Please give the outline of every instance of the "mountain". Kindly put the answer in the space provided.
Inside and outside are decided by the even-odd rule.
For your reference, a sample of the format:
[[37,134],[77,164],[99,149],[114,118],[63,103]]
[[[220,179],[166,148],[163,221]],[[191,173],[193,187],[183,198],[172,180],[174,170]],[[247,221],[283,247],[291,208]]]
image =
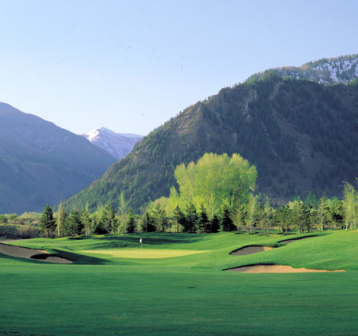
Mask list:
[[336,58],[326,58],[313,62],[309,62],[300,67],[285,67],[267,70],[261,73],[251,76],[247,81],[248,83],[264,77],[267,73],[272,72],[283,78],[288,78],[300,80],[304,80],[316,82],[325,85],[332,85],[340,83],[343,84],[347,84],[358,77],[358,54],[355,55],[343,56]]
[[118,160],[120,160],[126,156],[127,154],[131,152],[137,142],[141,140],[142,136],[134,134],[116,133],[108,129],[103,127],[99,127],[83,135],[83,136],[93,144],[101,148]]
[[232,154],[239,153],[257,167],[258,172],[257,191],[268,195],[276,203],[284,202],[296,195],[304,196],[311,191],[320,196],[327,190],[327,196],[341,196],[343,181],[354,182],[358,172],[358,85],[333,85],[327,86],[314,82],[287,78],[283,78],[274,72],[267,72],[264,76],[230,88],[224,88],[216,95],[189,107],[144,138],[127,157],[109,168],[102,178],[96,181],[89,187],[65,202],[67,207],[79,207],[88,202],[92,209],[108,201],[117,207],[119,194],[122,190],[130,205],[138,211],[141,206],[149,201],[169,194],[170,186],[175,185],[174,170],[178,164],[195,161],[207,152]]
[[42,211],[45,204],[57,204],[61,198],[67,198],[84,188],[104,173],[108,167],[117,160],[101,149],[93,145],[82,137],[60,128],[34,115],[24,113],[5,103],[0,103],[0,213],[22,213],[26,211]]

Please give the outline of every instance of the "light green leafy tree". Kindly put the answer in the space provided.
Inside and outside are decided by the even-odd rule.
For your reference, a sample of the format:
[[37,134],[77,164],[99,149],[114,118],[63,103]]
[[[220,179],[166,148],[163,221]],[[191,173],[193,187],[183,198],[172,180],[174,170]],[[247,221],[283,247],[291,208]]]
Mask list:
[[212,218],[214,214],[219,212],[224,203],[228,203],[231,210],[235,207],[236,203],[246,204],[249,198],[250,192],[254,190],[257,176],[257,172],[255,166],[251,166],[248,161],[244,159],[238,154],[233,154],[231,158],[227,154],[219,155],[211,153],[207,153],[195,163],[191,162],[186,167],[183,163],[177,167],[175,171],[175,176],[179,186],[180,198],[185,205],[192,203],[199,209],[201,203],[205,204],[209,217]]
[[118,233],[122,232],[122,233],[126,232],[126,223],[127,211],[128,205],[125,199],[124,193],[123,190],[120,194],[119,199],[119,208],[118,206],[119,212],[120,223],[118,226]]
[[88,208],[88,204],[86,204],[86,206],[82,208],[81,215],[81,222],[83,223],[84,227],[85,235],[87,236],[91,235],[91,231],[92,221],[90,217],[90,214]]
[[257,197],[250,193],[247,208],[247,214],[246,221],[247,225],[250,229],[251,234],[254,230],[255,220],[256,211],[257,207]]
[[356,199],[357,197],[356,192],[354,186],[346,182],[344,184],[343,196],[344,194],[344,206],[343,204],[344,212],[344,219],[346,231],[349,228],[356,228]]
[[63,226],[65,222],[67,215],[67,213],[65,209],[62,205],[62,201],[61,201],[58,208],[56,220],[57,230],[57,236],[60,237],[63,233]]

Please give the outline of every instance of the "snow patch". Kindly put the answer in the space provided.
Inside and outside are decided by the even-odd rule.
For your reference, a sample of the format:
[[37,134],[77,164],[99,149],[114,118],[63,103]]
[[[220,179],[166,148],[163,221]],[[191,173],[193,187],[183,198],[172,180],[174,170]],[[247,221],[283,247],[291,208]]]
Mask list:
[[118,133],[112,131],[104,127],[98,127],[83,135],[87,140],[88,140],[95,145],[103,149],[118,160],[123,158],[131,152],[137,142],[141,140],[142,136],[134,134]]

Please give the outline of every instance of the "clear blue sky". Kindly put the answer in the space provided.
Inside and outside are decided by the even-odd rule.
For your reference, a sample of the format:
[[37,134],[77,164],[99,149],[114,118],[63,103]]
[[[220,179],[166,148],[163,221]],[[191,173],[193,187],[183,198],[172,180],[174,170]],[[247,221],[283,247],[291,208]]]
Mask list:
[[274,67],[294,65],[299,66],[306,62],[324,58],[358,53],[358,0],[284,0],[99,0],[0,0],[0,101],[8,103],[25,112],[37,115],[75,133],[83,133],[101,125],[117,132],[130,132],[145,135],[190,105],[218,92],[221,88],[242,82],[252,74]]

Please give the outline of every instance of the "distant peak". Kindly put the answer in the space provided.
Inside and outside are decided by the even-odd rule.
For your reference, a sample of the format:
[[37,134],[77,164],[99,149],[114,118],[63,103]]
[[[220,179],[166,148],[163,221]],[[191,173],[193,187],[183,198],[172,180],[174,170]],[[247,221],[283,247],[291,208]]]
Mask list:
[[246,83],[250,83],[265,79],[268,73],[274,73],[283,78],[289,78],[299,80],[305,80],[319,83],[324,85],[343,84],[347,84],[358,77],[358,54],[350,55],[333,58],[323,58],[317,61],[312,62],[308,62],[303,65],[298,67],[292,66],[281,67],[267,70],[252,76],[245,81]]

